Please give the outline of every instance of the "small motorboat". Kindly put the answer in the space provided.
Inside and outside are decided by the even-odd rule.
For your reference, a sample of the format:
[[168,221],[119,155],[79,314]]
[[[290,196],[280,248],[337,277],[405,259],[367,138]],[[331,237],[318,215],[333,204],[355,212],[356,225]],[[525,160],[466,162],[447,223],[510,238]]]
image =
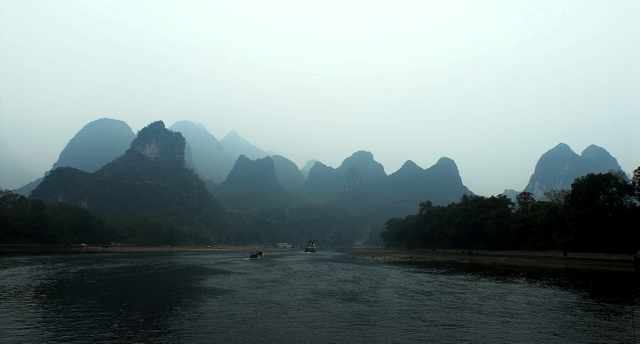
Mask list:
[[263,255],[262,251],[256,251],[258,252],[251,253],[250,257],[248,258],[253,259],[258,259],[262,257]]
[[313,241],[309,241],[304,250],[306,252],[316,252],[316,245],[315,240],[311,240]]

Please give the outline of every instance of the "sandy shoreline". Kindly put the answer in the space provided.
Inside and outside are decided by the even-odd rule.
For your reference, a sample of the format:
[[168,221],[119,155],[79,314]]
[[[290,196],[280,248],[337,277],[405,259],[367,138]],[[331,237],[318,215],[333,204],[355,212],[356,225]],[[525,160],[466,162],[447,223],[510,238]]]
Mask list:
[[562,268],[569,267],[574,268],[606,270],[628,272],[635,272],[633,264],[635,255],[590,253],[570,253],[565,258],[561,252],[508,251],[471,251],[449,250],[382,250],[380,251],[372,251],[354,252],[353,254],[360,257],[396,262],[448,262],[527,266],[531,266],[555,268]]

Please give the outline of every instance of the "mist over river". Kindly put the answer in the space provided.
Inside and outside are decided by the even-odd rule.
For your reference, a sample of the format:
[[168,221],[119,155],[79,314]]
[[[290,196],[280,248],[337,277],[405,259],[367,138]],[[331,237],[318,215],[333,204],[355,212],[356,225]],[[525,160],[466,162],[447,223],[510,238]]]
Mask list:
[[266,253],[262,259],[248,260],[249,253],[109,253],[0,256],[0,343],[389,343],[638,343],[640,316],[638,278],[635,273],[563,268],[544,268],[444,262],[392,263],[353,256],[344,252],[321,250],[315,253],[303,253],[301,249]]

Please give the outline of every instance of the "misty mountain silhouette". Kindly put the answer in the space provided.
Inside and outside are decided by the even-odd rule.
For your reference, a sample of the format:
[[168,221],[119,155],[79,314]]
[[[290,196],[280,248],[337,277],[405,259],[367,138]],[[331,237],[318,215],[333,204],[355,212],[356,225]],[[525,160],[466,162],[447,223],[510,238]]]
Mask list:
[[372,152],[358,151],[348,158],[336,169],[327,166],[317,161],[310,171],[306,182],[303,187],[303,193],[309,197],[321,200],[331,199],[336,200],[346,193],[367,189],[377,198],[392,200],[390,206],[394,207],[399,203],[410,203],[413,209],[421,202],[429,200],[438,205],[445,205],[459,200],[463,194],[473,194],[467,187],[463,185],[458,170],[454,161],[448,158],[442,158],[433,166],[425,170],[421,168],[411,161],[407,161],[399,170],[389,176],[385,174],[383,166],[374,160]]
[[272,153],[269,153],[255,146],[245,139],[239,136],[236,131],[230,131],[220,142],[221,144],[227,152],[236,158],[240,156],[240,155],[244,155],[250,159],[258,159],[272,155]]
[[113,119],[103,118],[89,123],[82,128],[68,143],[60,154],[58,160],[52,165],[52,170],[61,167],[73,167],[88,172],[95,172],[103,166],[118,157],[124,154],[136,136],[128,125],[123,121]]
[[298,168],[296,164],[290,160],[280,155],[274,155],[270,157],[274,162],[276,176],[279,183],[281,185],[286,189],[291,192],[300,190],[305,182],[306,179],[303,174]]
[[367,187],[380,180],[387,177],[382,165],[374,160],[372,153],[365,151],[359,151],[344,160],[338,168],[334,169],[325,165],[320,162],[316,162],[310,170],[309,175],[304,185],[302,190],[304,194],[313,198],[320,199],[331,198],[336,199],[341,193]]
[[242,154],[237,160],[232,170],[226,180],[214,188],[213,193],[222,203],[233,208],[256,208],[266,206],[286,206],[289,197],[289,193],[278,181],[274,160],[270,157],[265,157],[260,159],[252,160]]
[[53,170],[31,194],[31,198],[39,199],[47,203],[52,203],[60,201],[81,206],[95,213],[119,217],[124,217],[144,213],[154,212],[177,216],[196,216],[202,218],[210,218],[219,213],[221,209],[210,193],[206,189],[202,180],[185,166],[185,141],[181,134],[167,130],[163,122],[157,121],[142,129],[125,154],[92,173],[69,167],[64,167]]
[[313,165],[318,161],[314,159],[310,159],[300,170],[300,171],[303,175],[305,179],[308,177],[310,171],[313,166]]
[[353,154],[342,162],[342,163],[337,169],[338,173],[347,174],[350,169],[357,168],[359,174],[362,179],[368,182],[374,182],[387,176],[385,172],[382,164],[374,160],[373,154],[371,152],[363,151],[358,151]]
[[[103,166],[124,154],[136,136],[128,125],[123,121],[107,118],[103,118],[91,122],[84,126],[67,144],[60,154],[58,159],[52,166],[52,170],[62,167],[72,167],[87,172],[95,172]],[[38,179],[23,186],[15,191],[18,193],[27,196],[42,182],[43,178]]]
[[588,146],[580,155],[576,154],[566,143],[560,143],[555,147],[543,154],[538,161],[529,182],[523,191],[532,193],[534,198],[538,200],[545,200],[544,192],[554,189],[570,189],[572,184],[575,179],[590,173],[605,173],[613,170],[622,171],[622,170],[616,159],[607,151],[603,148],[593,145]]
[[170,129],[181,133],[186,140],[191,153],[191,159],[187,161],[187,165],[198,172],[204,181],[210,180],[215,183],[219,183],[225,180],[232,168],[238,156],[235,156],[224,148],[220,142],[211,134],[207,130],[202,124],[198,124],[188,121],[179,121],[170,127]]
[[454,161],[449,158],[444,157],[439,159],[437,163],[427,169],[422,169],[411,161],[407,161],[398,171],[390,175],[383,185],[386,190],[391,194],[395,196],[395,202],[404,203],[415,206],[421,202],[428,200],[435,205],[445,205],[459,201],[462,195],[474,195],[467,187],[463,185],[458,169]]

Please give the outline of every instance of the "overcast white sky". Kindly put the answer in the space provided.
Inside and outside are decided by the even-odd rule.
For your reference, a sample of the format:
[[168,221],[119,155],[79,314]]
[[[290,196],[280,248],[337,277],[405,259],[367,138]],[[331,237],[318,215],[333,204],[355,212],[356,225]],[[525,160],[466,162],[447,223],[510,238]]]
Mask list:
[[543,1],[298,1],[72,1],[2,0],[0,10],[0,157],[17,156],[26,169],[40,175],[51,167],[68,141],[88,122],[105,117],[123,120],[136,132],[157,119],[169,126],[181,119],[203,124],[219,140],[232,130],[259,147],[283,155],[302,167],[311,158],[335,167],[357,150],[369,150],[390,175],[408,159],[427,169],[444,156],[456,161],[464,184],[477,194],[494,195],[507,188],[524,189],[539,157],[562,141],[579,154],[591,143],[607,149],[630,174],[640,163],[640,0],[565,1]]

